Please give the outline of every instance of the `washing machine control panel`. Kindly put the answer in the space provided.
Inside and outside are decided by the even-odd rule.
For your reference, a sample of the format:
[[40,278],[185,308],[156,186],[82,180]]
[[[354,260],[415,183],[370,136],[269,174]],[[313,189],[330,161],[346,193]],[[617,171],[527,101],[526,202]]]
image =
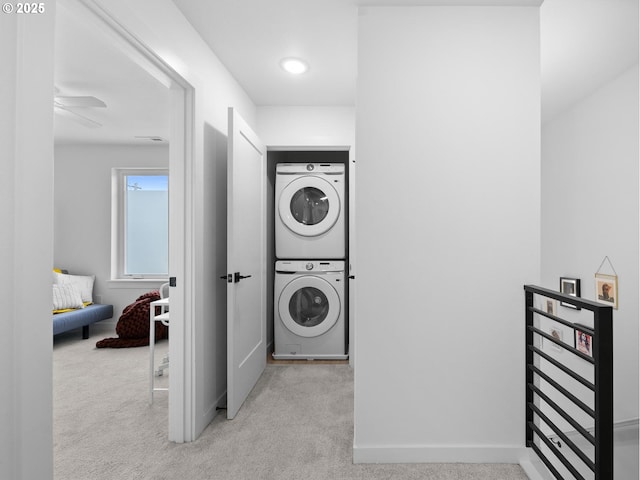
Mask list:
[[314,269],[314,264],[311,262],[310,262],[306,264],[305,268],[309,271]]

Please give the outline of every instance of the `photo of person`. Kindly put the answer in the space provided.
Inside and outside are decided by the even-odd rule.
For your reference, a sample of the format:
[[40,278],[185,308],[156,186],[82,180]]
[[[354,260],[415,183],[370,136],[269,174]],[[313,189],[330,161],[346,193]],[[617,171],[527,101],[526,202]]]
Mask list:
[[601,293],[598,298],[601,300],[607,301],[613,303],[614,303],[614,298],[609,294],[612,293],[613,286],[611,284],[604,282],[599,282],[601,283],[600,287]]
[[585,333],[579,330],[575,330],[576,342],[576,349],[581,352],[587,355],[592,356],[592,336]]
[[613,306],[616,310],[618,307],[617,276],[598,274],[595,275],[596,299],[597,302]]

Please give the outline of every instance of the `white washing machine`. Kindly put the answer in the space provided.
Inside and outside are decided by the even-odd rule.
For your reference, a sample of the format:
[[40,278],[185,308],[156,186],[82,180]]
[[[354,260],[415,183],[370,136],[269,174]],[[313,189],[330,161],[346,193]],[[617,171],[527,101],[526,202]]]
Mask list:
[[274,299],[274,359],[348,359],[346,342],[345,321],[345,261],[295,260],[290,261],[277,261],[275,268]]
[[306,164],[283,163],[276,166],[275,200],[275,235],[276,257],[280,259],[345,259],[345,166],[341,164],[310,163]]

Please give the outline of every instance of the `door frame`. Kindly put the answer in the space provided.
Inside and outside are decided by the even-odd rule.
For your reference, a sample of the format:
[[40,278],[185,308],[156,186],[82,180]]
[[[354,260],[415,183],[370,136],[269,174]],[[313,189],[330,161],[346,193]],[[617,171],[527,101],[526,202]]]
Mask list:
[[180,443],[194,440],[195,421],[194,414],[194,354],[193,339],[195,312],[194,208],[193,191],[195,88],[179,74],[155,52],[124,27],[114,16],[93,0],[56,0],[61,4],[73,9],[83,15],[105,34],[122,52],[162,84],[169,89],[171,110],[170,114],[169,157],[169,256],[170,276],[177,279],[176,287],[171,287],[171,316],[181,320],[172,323],[169,344],[169,354],[171,358],[171,379],[169,391],[168,440]]

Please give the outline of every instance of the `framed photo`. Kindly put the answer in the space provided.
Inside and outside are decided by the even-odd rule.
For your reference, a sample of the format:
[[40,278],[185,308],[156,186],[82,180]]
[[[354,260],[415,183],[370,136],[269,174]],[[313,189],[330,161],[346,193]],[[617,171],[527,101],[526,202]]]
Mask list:
[[544,298],[543,301],[543,307],[546,313],[556,316],[557,312],[557,303],[555,300],[548,298]]
[[[551,326],[549,329],[549,334],[555,339],[561,342],[563,341],[563,332],[560,328]],[[550,341],[546,341],[549,345],[550,349],[551,349],[557,352],[562,353],[563,349],[562,347]]]
[[578,329],[575,329],[575,348],[579,351],[591,357],[593,356],[592,347],[592,336]]
[[[580,284],[580,279],[574,278],[564,277],[560,277],[560,292],[564,294],[576,297],[581,297]],[[580,310],[580,308],[570,304],[564,302],[560,302],[560,305],[566,307],[575,309]]]
[[611,306],[616,310],[618,307],[618,282],[617,276],[597,273],[595,275],[595,300],[599,303],[605,304]]

